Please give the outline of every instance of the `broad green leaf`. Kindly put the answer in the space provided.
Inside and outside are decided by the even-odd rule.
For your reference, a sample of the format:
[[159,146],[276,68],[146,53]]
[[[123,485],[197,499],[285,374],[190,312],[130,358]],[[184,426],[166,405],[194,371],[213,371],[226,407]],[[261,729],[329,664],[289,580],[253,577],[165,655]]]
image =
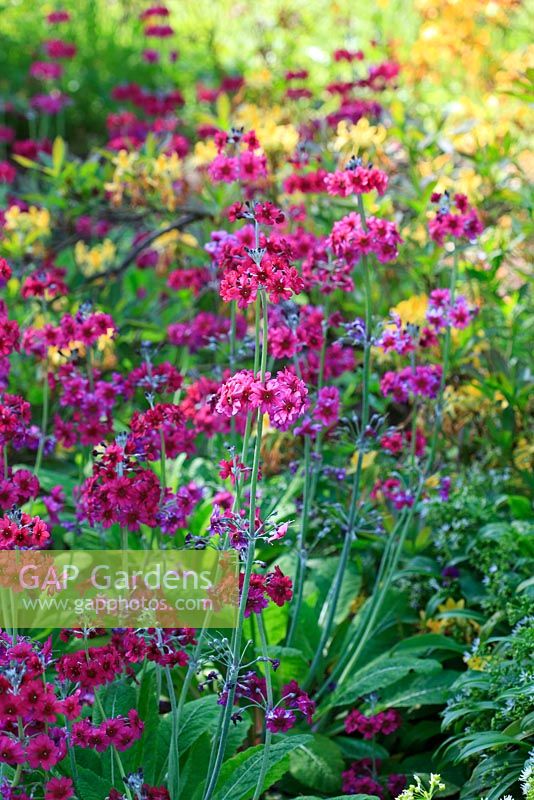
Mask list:
[[297,800],[376,800],[377,795],[360,794],[352,794],[350,795],[336,795],[335,797],[325,798],[321,798],[318,796],[299,796]]
[[415,678],[408,677],[390,686],[381,696],[376,708],[377,711],[392,707],[417,708],[426,705],[436,705],[445,704],[451,695],[451,688],[460,673],[450,670],[446,670]]
[[413,636],[403,640],[392,649],[395,654],[403,654],[416,655],[427,653],[434,650],[447,650],[461,654],[465,651],[465,645],[448,636],[442,634],[426,633]]
[[339,790],[344,762],[340,749],[334,741],[324,736],[316,734],[310,743],[299,748],[290,754],[290,773],[298,782],[305,786],[326,793]]
[[[217,699],[215,695],[209,695],[189,702],[184,705],[179,730],[179,745],[180,755],[184,754],[201,735],[206,732],[211,733],[214,731],[222,708],[217,703]],[[170,714],[166,719],[170,720]]]
[[387,656],[377,659],[355,673],[343,684],[336,690],[330,699],[329,705],[336,706],[351,704],[361,697],[372,692],[382,689],[397,682],[402,678],[412,673],[431,673],[441,671],[441,666],[439,662],[431,659],[419,659],[406,656],[391,657]]
[[[213,800],[247,800],[253,795],[256,785],[263,758],[264,746],[260,745],[238,754],[225,763],[221,772],[218,783],[218,788],[213,796]],[[307,744],[311,741],[312,737],[308,735],[295,735],[285,739],[272,745],[269,752],[267,774],[262,789],[266,788],[282,777],[289,767],[289,754],[297,748]]]
[[389,758],[389,752],[381,745],[376,742],[344,736],[338,736],[336,741],[346,758],[357,760],[367,758],[382,760]]
[[99,774],[82,767],[78,767],[78,774],[77,787],[79,791],[79,796],[86,800],[102,800],[108,796],[111,787],[108,781],[103,779]]
[[[129,711],[137,706],[137,694],[134,687],[121,682],[110,684],[100,696],[101,703],[106,715],[110,717],[127,716]],[[100,714],[97,707],[94,711],[94,717],[95,721],[100,722]]]
[[143,669],[138,695],[137,708],[140,717],[144,723],[144,730],[141,738],[134,747],[139,764],[144,762],[143,751],[148,755],[152,747],[153,738],[157,735],[157,730],[160,720],[158,699],[156,695],[156,687],[155,670],[149,666]]

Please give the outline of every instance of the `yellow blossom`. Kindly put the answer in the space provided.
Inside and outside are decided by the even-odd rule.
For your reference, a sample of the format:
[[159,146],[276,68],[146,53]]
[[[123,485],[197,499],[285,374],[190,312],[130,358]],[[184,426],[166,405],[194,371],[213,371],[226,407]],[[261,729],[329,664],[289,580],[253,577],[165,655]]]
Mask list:
[[344,151],[349,150],[353,153],[357,152],[361,149],[367,149],[371,147],[379,148],[385,140],[387,135],[386,128],[382,125],[371,125],[368,119],[363,116],[355,126],[343,119],[337,126],[336,137],[334,141],[334,149],[338,151]]
[[76,243],[74,250],[75,258],[76,262],[85,276],[91,276],[105,271],[115,257],[116,253],[116,249],[114,244],[110,239],[106,238],[102,243],[90,248],[81,240]]
[[426,314],[428,307],[428,297],[425,293],[419,295],[415,295],[408,299],[400,302],[398,305],[391,309],[391,312],[397,314],[400,318],[403,325],[410,324],[421,326],[425,324],[426,318]]

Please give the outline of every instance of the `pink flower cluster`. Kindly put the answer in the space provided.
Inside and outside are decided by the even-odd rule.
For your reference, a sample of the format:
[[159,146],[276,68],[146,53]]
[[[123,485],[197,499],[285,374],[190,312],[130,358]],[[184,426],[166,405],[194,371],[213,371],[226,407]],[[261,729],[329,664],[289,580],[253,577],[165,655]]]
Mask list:
[[[198,432],[210,437],[217,433],[226,433],[231,430],[230,418],[222,415],[217,412],[214,405],[214,401],[221,385],[218,381],[203,376],[186,387],[184,391],[184,398],[179,405],[185,417],[193,423],[194,427]],[[238,417],[235,420],[237,430],[241,432],[244,428],[245,420]]]
[[255,220],[259,224],[271,227],[275,225],[280,225],[284,223],[285,219],[285,215],[281,209],[269,201],[263,202],[236,202],[227,209],[227,216],[230,221],[235,221],[241,219]]
[[458,329],[462,329],[466,328],[477,314],[478,309],[469,305],[467,299],[462,295],[455,298],[452,304],[449,289],[435,289],[430,293],[429,300],[429,306],[426,315],[428,321],[437,331],[441,331],[449,325]]
[[387,189],[388,181],[387,174],[375,167],[366,167],[362,165],[358,159],[351,159],[346,167],[344,171],[338,171],[326,175],[325,180],[325,184],[328,194],[336,196],[346,197],[352,194],[361,194],[376,190],[379,195],[383,195]]
[[5,510],[11,509],[14,506],[21,507],[31,499],[35,499],[39,495],[40,486],[38,478],[31,472],[25,469],[19,469],[15,472],[10,467],[4,477],[0,481],[0,509]]
[[387,371],[383,376],[380,382],[380,387],[383,395],[392,397],[398,403],[406,402],[410,396],[432,398],[436,397],[441,383],[442,373],[442,368],[440,364],[408,366],[397,371]]
[[65,282],[66,270],[50,264],[41,268],[26,276],[21,288],[21,296],[25,299],[32,297],[41,297],[49,300],[59,296],[66,296],[69,290]]
[[[402,430],[394,430],[383,435],[380,440],[380,445],[382,449],[393,455],[398,455],[405,451],[410,451],[412,440],[412,432],[409,428]],[[426,445],[426,438],[422,430],[417,427],[416,432],[414,454],[419,457],[423,455]]]
[[15,351],[19,349],[20,329],[17,322],[8,318],[7,306],[3,300],[0,300],[0,358],[6,357]]
[[247,185],[267,176],[267,161],[264,154],[259,153],[260,144],[253,130],[245,133],[233,128],[229,135],[221,130],[215,136],[215,143],[219,152],[208,168],[208,173],[213,182],[220,182],[231,183],[238,180]]
[[[116,523],[132,531],[138,531],[142,523],[153,528],[159,526],[165,534],[173,535],[177,529],[185,526],[187,519],[201,498],[201,494],[195,484],[180,488],[175,494],[169,489],[163,494],[158,478],[152,470],[141,466],[138,460],[129,453],[139,446],[151,447],[153,452],[143,455],[149,460],[159,457],[159,434],[156,427],[147,441],[136,438],[137,430],[125,445],[117,443],[108,445],[100,456],[93,463],[93,475],[82,484],[79,491],[78,513],[81,519],[86,519],[93,525],[98,523],[107,528]],[[185,429],[181,426],[171,433],[163,426],[164,438],[169,444],[169,452],[180,451],[184,445],[179,433]],[[155,425],[162,425],[165,419],[156,408]],[[146,419],[142,423],[150,426]]]
[[54,62],[38,61],[31,64],[29,72],[32,77],[38,80],[57,80],[63,75],[63,65]]
[[216,409],[219,414],[229,417],[250,412],[258,409],[263,413],[269,414],[271,423],[275,428],[285,431],[304,413],[308,404],[308,390],[304,382],[287,368],[272,376],[267,372],[264,382],[250,370],[243,370],[237,373],[224,382],[218,391]]
[[399,713],[394,709],[388,709],[375,715],[365,715],[356,708],[347,715],[344,723],[345,731],[350,734],[356,732],[362,735],[363,739],[372,739],[379,734],[388,735],[396,731],[402,723],[402,719]]
[[16,175],[16,168],[7,161],[0,161],[0,184],[11,184],[15,181]]
[[293,680],[289,683],[282,687],[281,694],[282,699],[281,704],[267,711],[265,719],[267,729],[273,733],[277,733],[286,732],[292,728],[296,721],[296,716],[295,711],[299,711],[310,725],[313,720],[313,714],[315,711],[315,703],[304,690],[300,689],[297,681]]
[[303,287],[303,280],[290,262],[292,251],[288,242],[282,238],[275,241],[262,241],[259,248],[238,244],[228,241],[223,247],[221,265],[224,269],[220,284],[220,294],[225,303],[235,299],[241,309],[256,301],[258,289],[264,286],[272,303],[288,299],[294,294],[299,294]]
[[43,42],[43,48],[47,56],[54,59],[72,59],[76,54],[77,50],[75,45],[69,42],[67,42],[61,39],[51,39]]
[[98,647],[91,647],[86,650],[62,654],[57,663],[57,671],[59,679],[78,684],[83,689],[92,690],[96,687],[113,682],[123,671],[127,666],[127,662],[112,643]]
[[[274,571],[264,575],[253,573],[251,577],[250,585],[246,603],[245,616],[249,617],[252,613],[259,614],[263,609],[267,607],[269,598],[278,606],[281,607],[286,603],[291,601],[293,595],[291,579],[283,574],[278,566],[275,566]],[[240,579],[240,586],[242,589],[243,575],[241,572]]]
[[[149,116],[162,116],[171,115],[177,108],[181,108],[185,103],[183,95],[179,90],[174,88],[167,91],[156,92],[152,92],[135,83],[119,85],[112,90],[112,98],[117,101],[123,102],[124,101],[129,102],[136,107],[141,109]],[[114,149],[126,146],[126,142],[121,143],[114,140]],[[154,129],[156,129],[156,123],[154,123]]]
[[326,187],[325,179],[328,174],[325,169],[318,169],[320,170],[307,172],[302,174],[294,173],[285,178],[283,184],[284,192],[288,194],[298,193],[309,194],[316,194],[324,192]]
[[32,516],[24,512],[14,511],[0,518],[0,550],[25,549],[42,549],[47,546],[50,540],[50,532],[45,522],[37,516]]
[[345,258],[349,263],[353,264],[359,261],[363,255],[373,253],[379,262],[387,263],[396,259],[398,252],[398,246],[402,241],[395,223],[371,216],[366,221],[367,230],[364,229],[360,216],[357,212],[352,212],[334,223],[331,233],[326,243],[333,251],[336,256]]
[[400,510],[407,508],[412,507],[414,503],[414,498],[412,493],[408,490],[404,489],[399,479],[395,477],[391,477],[383,480],[379,479],[374,485],[370,493],[371,499],[376,500],[380,498],[384,498],[390,501],[395,509]]
[[101,753],[113,746],[117,751],[124,751],[133,745],[141,736],[144,729],[144,725],[135,709],[131,709],[126,717],[121,716],[109,718],[96,725],[85,719],[75,722],[72,727],[72,745],[86,749],[93,749],[97,752]]
[[349,769],[342,773],[343,783],[342,789],[344,793],[353,794],[369,794],[377,797],[382,800],[386,797],[386,788],[388,795],[392,798],[396,798],[406,785],[406,780],[404,775],[395,773],[388,775],[385,787],[375,779],[376,770],[380,769],[381,761],[368,758],[363,758],[351,763]]
[[434,242],[442,246],[448,236],[461,240],[464,239],[473,243],[483,231],[484,227],[477,213],[469,204],[466,196],[462,194],[454,194],[453,203],[456,213],[451,208],[449,192],[443,194],[435,193],[431,196],[431,201],[440,204],[438,212],[429,222],[429,233]]
[[324,340],[323,327],[323,313],[320,309],[310,305],[299,306],[298,321],[297,325],[288,325],[282,311],[277,307],[270,310],[269,317],[269,327],[268,342],[269,352],[276,358],[291,358],[296,354],[306,349],[320,351]]
[[7,443],[12,442],[18,437],[23,437],[25,430],[29,424],[31,419],[31,408],[29,403],[20,396],[4,393],[0,398],[0,446],[5,447]]
[[100,312],[87,312],[81,307],[76,316],[67,314],[62,317],[58,325],[47,324],[40,329],[29,327],[25,330],[22,341],[22,348],[27,352],[44,359],[49,347],[69,349],[75,343],[80,343],[88,347],[95,345],[101,336],[114,336],[117,330],[114,322],[110,315]]

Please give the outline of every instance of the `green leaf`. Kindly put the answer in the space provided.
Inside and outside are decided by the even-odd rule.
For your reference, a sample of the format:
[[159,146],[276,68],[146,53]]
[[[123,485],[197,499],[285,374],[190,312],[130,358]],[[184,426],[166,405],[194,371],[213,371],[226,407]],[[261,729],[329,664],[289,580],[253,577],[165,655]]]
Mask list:
[[336,741],[346,758],[357,760],[367,758],[379,760],[386,760],[389,756],[388,751],[381,745],[375,742],[359,739],[339,736],[341,737],[336,737]]
[[518,738],[501,733],[492,731],[483,731],[461,739],[458,743],[461,747],[456,761],[464,760],[488,749],[510,745],[528,747],[528,742],[521,742]]
[[[377,795],[360,794],[353,794],[349,795],[338,795],[334,797],[326,798],[326,800],[376,800]],[[298,800],[325,800],[325,798],[321,798],[317,796],[299,796]]]
[[449,699],[451,686],[458,677],[460,673],[450,670],[446,670],[426,676],[422,676],[414,679],[408,677],[389,687],[387,691],[382,694],[375,710],[379,711],[391,707],[397,707],[418,708],[425,705],[438,705],[443,704]]
[[447,650],[461,654],[465,651],[465,645],[448,636],[432,633],[420,634],[405,639],[393,648],[393,653],[416,655],[425,654],[434,650]]
[[[219,779],[219,787],[213,796],[213,800],[247,800],[253,795],[256,785],[263,758],[264,746],[259,745],[236,755],[224,764]],[[289,767],[289,753],[297,748],[309,743],[312,737],[308,735],[298,735],[288,737],[282,741],[272,745],[269,752],[267,773],[262,790],[268,787],[283,776]]]
[[299,748],[290,754],[290,773],[298,782],[305,786],[326,793],[340,789],[341,775],[344,765],[343,757],[339,748],[335,742],[323,736],[316,734],[310,743]]
[[[123,716],[127,716],[129,711],[137,706],[137,694],[134,688],[124,683],[118,683],[110,684],[100,696],[103,708],[107,716],[112,717]],[[95,722],[101,722],[100,715],[96,707],[94,713]]]
[[77,787],[79,796],[86,800],[102,800],[109,795],[110,784],[99,775],[78,765],[78,774]]
[[[218,718],[221,711],[221,707],[217,705],[217,699],[215,695],[209,695],[189,702],[184,705],[180,722],[179,735],[179,747],[180,755],[184,754],[204,732],[212,733],[216,727]],[[169,719],[170,725],[170,715],[165,719]]]
[[147,763],[153,758],[154,750],[154,742],[157,737],[160,720],[158,699],[156,695],[156,688],[155,671],[152,669],[145,668],[142,674],[138,697],[137,709],[140,717],[144,723],[144,729],[141,737],[133,749],[136,755],[136,759],[139,764]]
[[441,671],[441,666],[438,661],[427,659],[419,659],[406,656],[392,657],[388,655],[379,658],[359,670],[351,676],[346,683],[338,688],[330,698],[329,705],[335,706],[351,704],[362,696],[396,683],[402,678],[412,673],[431,673]]

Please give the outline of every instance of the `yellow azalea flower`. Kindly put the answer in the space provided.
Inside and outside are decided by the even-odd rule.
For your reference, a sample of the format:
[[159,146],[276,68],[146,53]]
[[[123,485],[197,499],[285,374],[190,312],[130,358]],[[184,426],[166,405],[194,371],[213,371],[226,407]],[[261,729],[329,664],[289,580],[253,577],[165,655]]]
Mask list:
[[401,301],[398,305],[390,310],[399,316],[403,325],[410,324],[421,326],[425,324],[426,318],[426,314],[428,307],[428,296],[424,294],[413,296],[407,300]]
[[138,160],[139,154],[135,151],[129,151],[122,149],[113,160],[113,162],[119,170],[125,171],[129,171],[132,167],[134,163]]
[[453,598],[449,597],[446,602],[438,606],[438,609],[440,613],[459,610],[463,610],[465,607],[465,600],[463,599],[456,601]]
[[193,155],[190,160],[192,160],[196,166],[204,166],[210,164],[215,158],[217,154],[217,149],[213,140],[204,141],[200,141],[195,144]]
[[168,246],[173,245],[180,239],[180,232],[176,230],[172,230],[162,234],[155,240],[153,242],[151,246],[157,249],[163,249]]
[[[376,457],[376,451],[371,451],[364,454],[362,460],[362,469],[364,470],[371,466],[374,462]],[[359,452],[357,449],[351,457],[351,465],[356,468],[358,461],[359,456]]]
[[30,206],[28,211],[23,211],[17,206],[10,206],[5,213],[5,229],[11,231],[16,231],[32,235],[38,237],[44,237],[50,235],[50,214],[48,210],[44,208],[38,208],[34,206]]
[[90,248],[81,240],[77,242],[74,248],[75,260],[85,276],[90,276],[105,271],[106,267],[115,259],[116,249],[114,243],[109,239],[105,239],[102,243]]
[[105,334],[100,335],[97,340],[97,349],[102,352],[112,344],[115,333],[114,328],[108,328]]
[[340,151],[350,150],[352,152],[357,152],[361,149],[367,149],[371,147],[380,147],[386,139],[387,133],[384,125],[371,125],[368,119],[363,116],[355,126],[343,119],[337,126],[336,137],[333,145],[335,150]]
[[428,620],[423,620],[426,628],[433,633],[442,633],[446,630],[447,626],[448,620],[442,620],[426,619]]
[[262,88],[270,86],[272,82],[272,74],[270,70],[265,67],[251,73],[247,78],[247,86],[254,88]]
[[490,660],[488,657],[483,657],[474,655],[464,660],[465,662],[470,669],[477,671],[483,671],[486,667]]
[[48,360],[51,367],[63,365],[75,351],[82,359],[85,355],[85,345],[80,341],[73,340],[66,345],[62,345],[61,347],[51,346],[47,349]]
[[451,190],[458,193],[464,194],[472,201],[480,198],[480,188],[483,182],[479,174],[473,168],[463,168],[453,177],[447,176],[440,179],[436,186],[435,191],[442,193],[446,190]]
[[187,246],[192,247],[198,247],[199,245],[197,238],[193,234],[185,232],[177,232],[178,234],[177,240]]
[[176,153],[173,153],[169,156],[161,153],[153,162],[151,171],[155,178],[163,176],[175,180],[179,179],[183,174],[183,165],[182,161]]
[[22,212],[19,206],[10,206],[5,212],[5,221],[4,226],[6,230],[17,230],[18,222]]
[[299,141],[299,133],[293,125],[285,122],[285,110],[278,106],[273,106],[266,109],[250,104],[243,104],[237,111],[235,118],[237,125],[254,130],[263,149],[267,152],[281,150],[286,153],[293,153]]

